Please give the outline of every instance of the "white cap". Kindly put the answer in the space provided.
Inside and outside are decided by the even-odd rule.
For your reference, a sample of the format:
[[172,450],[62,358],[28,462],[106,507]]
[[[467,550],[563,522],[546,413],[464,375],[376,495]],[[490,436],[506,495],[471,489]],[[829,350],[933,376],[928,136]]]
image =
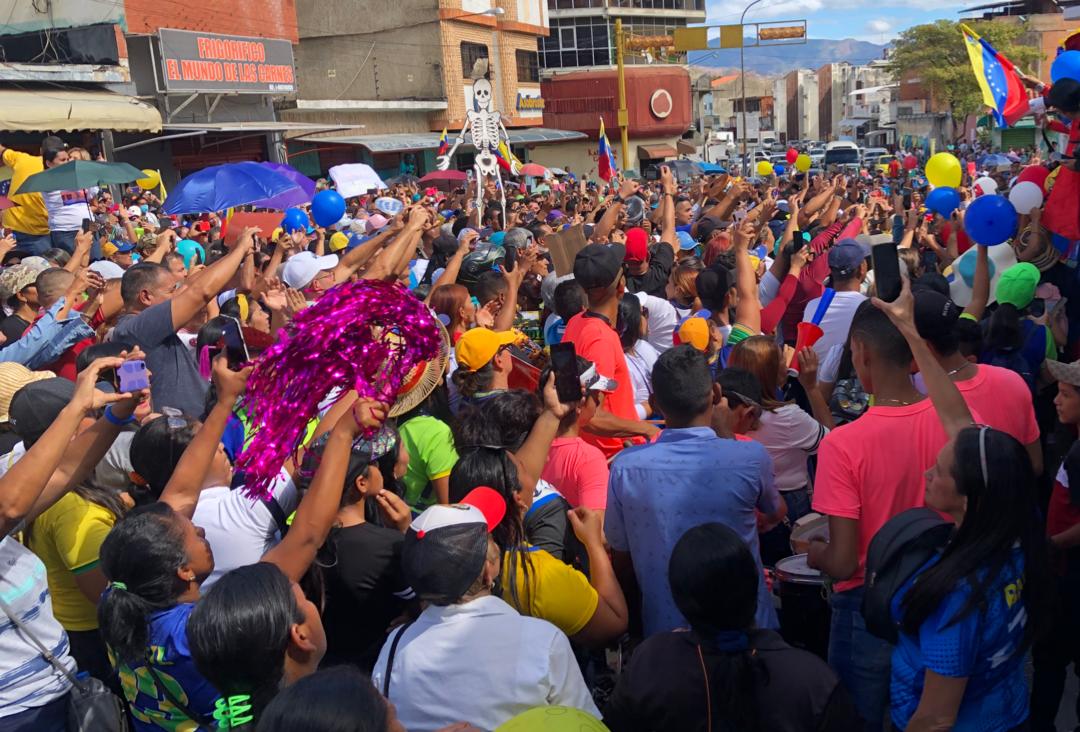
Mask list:
[[119,279],[123,277],[124,273],[124,269],[119,265],[114,262],[107,260],[98,260],[89,265],[89,269],[100,275],[104,280]]
[[282,280],[290,287],[296,289],[302,289],[312,282],[321,271],[332,270],[337,266],[339,259],[334,255],[316,256],[313,252],[304,251],[287,260],[282,269]]

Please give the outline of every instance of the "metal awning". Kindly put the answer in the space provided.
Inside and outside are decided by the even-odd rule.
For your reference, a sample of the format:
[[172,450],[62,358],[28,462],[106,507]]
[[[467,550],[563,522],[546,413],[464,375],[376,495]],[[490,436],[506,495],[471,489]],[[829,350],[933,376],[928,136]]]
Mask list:
[[0,130],[34,132],[88,130],[104,130],[158,133],[162,128],[162,116],[156,108],[133,97],[104,91],[72,90],[51,87],[39,89],[23,88],[18,89],[0,88]]
[[[440,133],[394,133],[371,135],[327,135],[309,141],[363,146],[373,153],[387,153],[438,149]],[[516,145],[543,144],[585,139],[586,135],[580,132],[545,128],[508,129],[509,144]],[[464,143],[471,145],[471,135],[467,134]]]
[[888,89],[898,88],[899,84],[895,83],[888,84],[862,88],[857,89],[848,93],[848,96],[857,96],[867,94],[873,94]]
[[183,131],[222,132],[303,132],[307,133],[326,132],[356,127],[363,127],[363,125],[333,125],[285,121],[244,121],[242,122],[224,122],[218,123],[206,122],[202,123],[196,122],[166,122],[163,126],[166,130]]
[[840,121],[839,126],[841,128],[857,128],[868,123],[871,118],[845,118]]
[[642,145],[638,146],[638,159],[662,159],[678,157],[678,152],[675,147],[667,144],[655,144],[653,145]]

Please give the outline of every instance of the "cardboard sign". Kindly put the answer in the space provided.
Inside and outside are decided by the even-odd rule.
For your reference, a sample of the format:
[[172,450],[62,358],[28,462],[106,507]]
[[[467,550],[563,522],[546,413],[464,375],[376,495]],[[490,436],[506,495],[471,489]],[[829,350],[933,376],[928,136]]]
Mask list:
[[265,240],[269,240],[275,229],[280,226],[283,218],[283,212],[236,212],[228,221],[225,228],[224,241],[227,247],[231,247],[236,243],[243,230],[247,227],[257,227],[261,229],[259,237]]
[[562,276],[573,273],[573,265],[576,254],[588,244],[584,232],[583,225],[579,224],[570,228],[547,235],[544,241],[550,252],[553,264],[557,275]]

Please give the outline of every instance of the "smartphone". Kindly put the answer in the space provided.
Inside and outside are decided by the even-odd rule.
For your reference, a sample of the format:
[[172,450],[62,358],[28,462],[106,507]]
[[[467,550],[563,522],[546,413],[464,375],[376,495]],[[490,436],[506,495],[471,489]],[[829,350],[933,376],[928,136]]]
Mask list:
[[222,338],[229,368],[235,371],[241,369],[244,364],[251,360],[242,332],[240,324],[237,319],[229,317],[224,324]]
[[119,389],[121,393],[132,393],[139,390],[149,388],[149,376],[146,367],[145,362],[141,360],[131,360],[123,362],[117,370],[119,378]]
[[512,272],[516,266],[517,248],[513,246],[509,246],[505,248],[504,265],[504,269],[508,272]]
[[904,189],[902,195],[903,208],[905,212],[910,209],[912,204],[912,191],[908,189]]
[[550,346],[551,367],[555,375],[555,385],[558,398],[562,403],[575,404],[584,396],[577,370],[576,352],[573,342],[563,342]]
[[93,222],[90,218],[82,218],[81,228],[83,233],[89,233],[91,230],[91,226]]
[[1047,311],[1045,299],[1039,298],[1034,298],[1031,302],[1028,308],[1028,311],[1033,317],[1038,318],[1042,317]]
[[898,298],[902,290],[902,284],[896,243],[889,242],[872,246],[872,256],[875,284],[878,298],[887,302],[892,302]]

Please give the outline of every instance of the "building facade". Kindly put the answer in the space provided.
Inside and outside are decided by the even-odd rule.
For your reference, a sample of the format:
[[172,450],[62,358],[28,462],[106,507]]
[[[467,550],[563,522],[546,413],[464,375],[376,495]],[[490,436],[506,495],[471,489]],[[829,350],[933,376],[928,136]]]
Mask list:
[[[802,140],[820,140],[818,76],[815,71],[808,69],[796,69],[777,79],[774,83],[774,111],[777,131],[781,132],[784,139],[789,141]],[[783,112],[781,117],[779,110]]]
[[[624,31],[635,35],[646,36],[671,35],[675,28],[704,23],[706,19],[705,0],[546,0],[550,21],[550,34],[539,40],[541,70],[546,73],[611,66],[615,64],[614,37],[614,23],[616,18],[622,19]],[[686,53],[673,54],[661,59],[651,59],[641,52],[625,53],[625,64],[642,64],[658,61],[679,64],[687,63]]]

